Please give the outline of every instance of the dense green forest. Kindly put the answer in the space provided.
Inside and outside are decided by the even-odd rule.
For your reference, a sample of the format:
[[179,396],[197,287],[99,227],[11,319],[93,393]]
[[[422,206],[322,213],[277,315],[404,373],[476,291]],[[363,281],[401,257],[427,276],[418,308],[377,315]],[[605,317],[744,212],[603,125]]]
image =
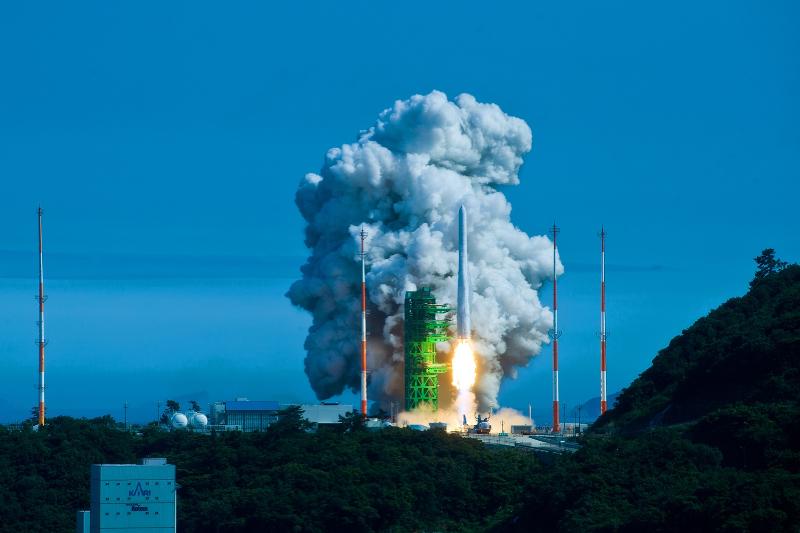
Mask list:
[[176,467],[180,485],[179,530],[184,532],[309,531],[797,531],[800,523],[800,267],[772,263],[760,268],[747,295],[730,300],[675,338],[621,395],[617,407],[599,419],[577,453],[557,457],[488,448],[475,441],[437,431],[419,432],[396,428],[370,433],[351,417],[338,429],[307,433],[298,412],[291,411],[265,433],[226,433],[206,435],[148,427],[139,436],[118,430],[112,419],[79,420],[55,417],[39,432],[0,430],[0,488],[3,498],[0,532],[68,532],[74,529],[74,511],[88,506],[90,463],[135,461],[144,456],[166,456]]
[[781,269],[766,277],[756,276],[747,295],[732,299],[696,322],[662,349],[647,370],[620,394],[616,406],[594,426],[628,432],[658,425],[693,421],[716,409],[740,403],[767,409],[763,404],[797,404],[800,383],[800,266],[792,265]]
[[179,527],[181,531],[217,531],[432,530],[460,530],[484,527],[501,509],[520,499],[527,478],[540,468],[528,455],[512,452],[490,453],[478,442],[448,435],[439,431],[421,433],[403,429],[391,429],[375,433],[359,429],[357,424],[349,424],[340,431],[303,432],[301,422],[286,421],[264,433],[227,432],[209,436],[185,431],[169,432],[149,427],[140,438],[118,430],[110,417],[87,421],[61,417],[52,419],[44,432],[21,431],[0,433],[0,483],[4,494],[2,531],[58,532],[74,530],[75,510],[89,507],[89,464],[104,462],[136,462],[143,456],[165,456],[176,466],[180,490]]

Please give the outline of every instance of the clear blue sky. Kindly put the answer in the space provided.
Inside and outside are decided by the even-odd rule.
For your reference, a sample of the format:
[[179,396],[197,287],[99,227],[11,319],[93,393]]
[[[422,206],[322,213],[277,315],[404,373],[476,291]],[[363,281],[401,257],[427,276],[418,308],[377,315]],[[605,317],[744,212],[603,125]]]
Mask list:
[[[597,395],[597,236],[601,221],[608,228],[609,390],[618,390],[634,378],[673,335],[726,298],[744,292],[753,269],[752,257],[770,245],[786,260],[800,261],[797,209],[800,168],[800,20],[797,2],[725,2],[628,2],[452,2],[135,3],[7,3],[0,7],[0,298],[0,419],[20,419],[36,399],[34,227],[37,203],[45,207],[48,257],[48,396],[51,414],[120,414],[123,400],[154,412],[156,399],[187,394],[217,399],[238,395],[283,401],[312,400],[302,369],[304,331],[310,321],[282,297],[304,255],[301,220],[292,201],[297,183],[306,172],[319,170],[326,149],[350,141],[395,99],[439,89],[452,96],[465,91],[529,122],[535,145],[522,168],[522,185],[508,190],[515,224],[530,233],[543,233],[555,218],[562,228],[561,251],[567,272],[562,279],[562,398],[570,405]],[[500,394],[504,403],[522,408],[531,400],[544,418],[550,395],[549,349]]]

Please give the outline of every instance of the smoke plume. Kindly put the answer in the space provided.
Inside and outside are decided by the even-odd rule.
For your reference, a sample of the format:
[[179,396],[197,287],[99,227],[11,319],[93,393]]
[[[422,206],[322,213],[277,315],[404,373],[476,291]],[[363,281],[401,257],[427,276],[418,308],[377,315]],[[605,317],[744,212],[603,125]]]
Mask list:
[[[305,371],[319,400],[359,387],[360,292],[359,235],[362,224],[367,233],[367,270],[370,396],[386,409],[390,401],[403,401],[403,304],[405,292],[429,285],[440,303],[455,305],[457,289],[458,208],[463,203],[468,210],[473,341],[478,363],[477,399],[480,409],[495,408],[502,377],[516,377],[516,368],[527,364],[541,349],[552,323],[552,313],[540,303],[537,291],[552,272],[552,242],[545,236],[530,237],[510,223],[511,206],[498,187],[518,184],[522,156],[531,150],[532,134],[525,121],[505,114],[497,105],[480,103],[466,93],[451,101],[439,91],[414,96],[382,111],[373,127],[361,132],[356,142],[329,150],[320,174],[307,173],[296,194],[296,203],[307,224],[304,241],[312,253],[302,268],[302,276],[286,293],[292,303],[309,311],[314,318],[305,342]],[[439,360],[450,361],[452,346],[441,345]],[[447,378],[439,380],[442,390],[450,386]]]

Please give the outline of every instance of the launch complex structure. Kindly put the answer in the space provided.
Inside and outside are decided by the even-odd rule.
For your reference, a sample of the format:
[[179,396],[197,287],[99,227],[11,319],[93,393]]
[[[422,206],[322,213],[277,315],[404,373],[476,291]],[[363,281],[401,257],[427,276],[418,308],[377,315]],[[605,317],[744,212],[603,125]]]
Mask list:
[[[437,361],[437,343],[469,340],[471,334],[469,304],[469,289],[466,210],[463,205],[459,211],[459,232],[458,301],[456,309],[446,304],[438,303],[430,287],[420,287],[416,290],[406,292],[404,302],[404,345],[405,411],[421,409],[434,412],[439,409],[439,376],[451,370],[450,364]],[[561,429],[559,397],[559,342],[562,332],[558,327],[558,278],[557,274],[558,256],[557,239],[560,229],[554,224],[551,229],[553,248],[553,307],[553,328],[548,332],[552,341],[553,359],[552,379],[553,411],[552,433],[559,433]],[[603,226],[598,236],[601,240],[600,285],[600,411],[602,416],[607,410],[606,357],[605,240],[607,234]],[[367,417],[367,363],[365,233],[363,227],[360,233],[361,241],[361,402],[362,416]],[[456,310],[457,336],[453,337],[448,333],[452,318],[449,312]]]
[[[436,343],[447,342],[455,339],[447,333],[451,322],[449,314],[454,309],[445,304],[437,303],[430,287],[421,287],[415,291],[407,291],[404,299],[405,407],[407,411],[423,408],[434,412],[439,408],[439,376],[450,370],[450,364],[437,362]],[[548,332],[552,341],[553,357],[552,383],[553,403],[552,407],[553,421],[552,430],[555,434],[561,431],[559,396],[559,342],[562,332],[558,327],[558,287],[557,270],[558,258],[557,239],[560,229],[554,224],[551,229],[553,245],[553,328]],[[457,320],[457,339],[465,339],[470,337],[469,302],[469,279],[467,273],[466,211],[462,207],[459,213],[459,264]],[[606,358],[605,245],[606,230],[602,227],[599,236],[601,240],[601,291],[600,338],[600,407],[601,415],[607,411]],[[364,234],[363,229],[361,234],[362,288],[362,413],[366,413],[366,297],[364,261]]]
[[453,309],[444,304],[438,304],[429,287],[423,287],[416,291],[406,291],[404,306],[405,391],[405,409],[409,411],[423,407],[435,412],[439,408],[439,375],[448,372],[448,364],[437,362],[436,344],[450,340],[447,332],[450,320],[441,317]]

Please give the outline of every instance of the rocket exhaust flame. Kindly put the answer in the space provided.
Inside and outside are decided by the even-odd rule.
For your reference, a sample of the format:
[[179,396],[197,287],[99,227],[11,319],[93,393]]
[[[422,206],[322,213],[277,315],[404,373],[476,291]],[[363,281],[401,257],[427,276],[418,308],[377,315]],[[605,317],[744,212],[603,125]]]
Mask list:
[[477,367],[471,343],[468,339],[463,340],[459,340],[456,347],[452,363],[453,381],[453,385],[461,392],[470,390],[475,385]]
[[475,395],[472,390],[476,381],[477,367],[472,345],[470,339],[458,339],[452,363],[453,385],[457,388],[458,392],[455,405],[457,412],[461,417],[467,416],[471,416],[477,407],[475,399]]

